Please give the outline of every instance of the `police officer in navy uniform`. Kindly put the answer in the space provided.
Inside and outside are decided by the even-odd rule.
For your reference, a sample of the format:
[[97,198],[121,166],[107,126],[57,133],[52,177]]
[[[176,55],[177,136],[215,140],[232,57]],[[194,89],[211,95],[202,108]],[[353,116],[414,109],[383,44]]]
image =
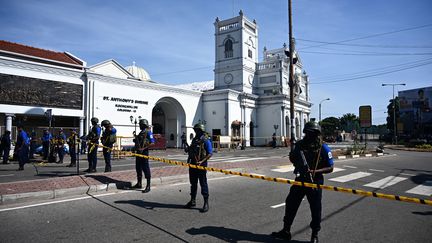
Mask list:
[[42,148],[43,154],[43,160],[47,160],[49,155],[49,152],[50,142],[52,138],[52,136],[48,129],[44,129],[43,135],[41,139],[42,140],[42,144],[43,150]]
[[111,154],[113,146],[113,145],[116,141],[116,130],[110,122],[109,120],[103,120],[101,123],[102,127],[104,127],[104,130],[102,134],[101,141],[103,146],[103,154],[105,162],[105,172],[111,172],[112,169],[111,164]]
[[23,129],[23,125],[18,125],[17,127],[18,131],[17,129],[18,134],[16,144],[16,149],[18,157],[19,165],[19,169],[17,170],[24,170],[24,164],[28,163],[29,161],[29,151],[30,139],[27,134]]
[[56,149],[59,157],[59,161],[56,163],[63,163],[65,153],[64,146],[65,142],[66,144],[66,136],[64,133],[63,129],[60,129],[57,137],[56,138],[56,142],[55,140],[56,145]]
[[9,164],[8,160],[9,158],[10,151],[11,145],[10,131],[6,130],[2,136],[1,139],[0,151],[1,150],[0,154],[3,155],[3,164]]
[[[147,120],[144,119],[139,120],[140,133],[137,135],[134,134],[135,136],[134,140],[136,153],[147,156],[149,155],[149,147],[155,143],[155,140],[151,131]],[[142,189],[142,173],[143,171],[147,182],[146,187],[143,191],[144,194],[150,191],[151,172],[150,170],[148,158],[144,158],[136,155],[136,166],[137,180],[137,184],[131,188]]]
[[69,152],[71,159],[71,163],[66,167],[74,167],[76,166],[77,156],[77,147],[78,137],[77,133],[75,129],[71,129],[71,134],[67,139],[67,143],[69,147]]
[[97,153],[100,135],[101,135],[101,128],[98,124],[99,120],[95,117],[93,117],[92,119],[91,117],[91,122],[92,126],[90,131],[88,135],[87,134],[88,150],[88,158],[89,168],[83,172],[88,172],[93,173],[91,172],[96,172],[97,160]]
[[[211,141],[209,137],[205,132],[205,128],[203,124],[198,123],[194,125],[195,136],[192,140],[191,145],[184,150],[188,153],[188,163],[207,167],[207,162],[212,155],[212,145]],[[209,209],[209,202],[208,204],[209,193],[206,175],[207,171],[193,168],[189,168],[189,178],[191,186],[191,198],[189,202],[185,205],[185,208],[191,208],[196,206],[197,185],[199,180],[201,189],[201,193],[204,199],[204,203],[203,208],[199,211],[203,212],[207,212]]]
[[[333,160],[330,148],[321,142],[321,128],[316,122],[307,122],[303,130],[305,134],[304,138],[296,143],[293,151],[290,155],[290,159],[295,168],[294,172],[297,176],[296,181],[313,183],[322,185],[324,182],[323,174],[333,172]],[[305,194],[309,203],[312,216],[312,220],[310,224],[312,231],[311,242],[318,242],[318,233],[320,229],[322,207],[321,203],[322,197],[322,189],[311,188],[293,185],[290,190],[289,194],[286,199],[285,207],[284,225],[282,230],[277,232],[273,232],[272,236],[283,239],[290,240],[291,236],[290,229],[296,215],[298,209]]]

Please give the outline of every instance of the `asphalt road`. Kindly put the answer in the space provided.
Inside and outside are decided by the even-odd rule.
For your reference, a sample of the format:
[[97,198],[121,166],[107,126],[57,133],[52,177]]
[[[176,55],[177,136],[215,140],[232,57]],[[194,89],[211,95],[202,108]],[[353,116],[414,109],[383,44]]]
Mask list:
[[[204,214],[195,209],[183,209],[182,207],[189,199],[189,182],[154,187],[148,195],[137,191],[119,191],[113,194],[99,195],[48,202],[43,205],[32,205],[26,204],[4,207],[0,207],[0,228],[1,242],[225,242],[280,242],[269,236],[270,232],[281,229],[284,210],[283,203],[290,187],[283,184],[233,176],[221,176],[210,180],[210,211]],[[368,198],[337,192],[323,191],[323,218],[320,242],[430,242],[432,225],[432,207],[428,206],[376,198]],[[336,172],[326,176],[326,184],[401,195],[431,199],[431,195],[414,194],[412,189],[422,185],[427,189],[431,187],[427,182],[432,180],[432,166],[429,153],[403,152],[397,151],[393,156],[336,161]],[[293,242],[307,242],[310,236],[310,213],[306,199],[300,207],[292,229]],[[266,167],[250,172],[279,177],[294,178],[288,166],[278,168]],[[202,198],[198,196],[198,207],[202,206]],[[354,175],[363,177],[352,180]],[[391,179],[381,181],[391,175]]]

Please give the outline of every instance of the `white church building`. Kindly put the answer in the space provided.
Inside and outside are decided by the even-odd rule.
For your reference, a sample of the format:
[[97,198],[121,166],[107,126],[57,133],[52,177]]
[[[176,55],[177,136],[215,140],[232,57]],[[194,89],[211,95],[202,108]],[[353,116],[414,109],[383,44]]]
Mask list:
[[295,103],[295,138],[301,138],[303,125],[310,119],[311,106],[309,94],[308,77],[296,52],[295,56],[298,60],[294,68],[296,85],[294,102],[289,99],[289,61],[284,52],[286,47],[282,45],[280,49],[268,50],[263,48],[263,60],[258,62],[258,26],[255,20],[250,22],[240,11],[239,16],[224,20],[215,19],[215,62],[213,87],[206,90],[193,90],[171,85],[166,85],[153,81],[147,71],[135,65],[124,67],[113,59],[89,66],[82,60],[67,52],[56,52],[4,41],[0,41],[0,117],[1,131],[10,130],[15,134],[15,126],[20,123],[24,125],[27,132],[34,130],[38,133],[49,125],[44,114],[50,109],[55,119],[52,125],[56,128],[78,128],[80,135],[86,134],[90,125],[90,118],[97,117],[100,121],[108,118],[118,131],[118,136],[130,137],[135,128],[135,120],[142,118],[147,119],[152,126],[153,132],[165,138],[167,147],[179,147],[181,143],[180,135],[184,132],[190,137],[193,132],[192,126],[198,122],[205,124],[207,132],[213,136],[230,136],[233,141],[244,141],[247,146],[257,146],[266,145],[271,139],[272,134],[289,139],[290,133],[290,101]]

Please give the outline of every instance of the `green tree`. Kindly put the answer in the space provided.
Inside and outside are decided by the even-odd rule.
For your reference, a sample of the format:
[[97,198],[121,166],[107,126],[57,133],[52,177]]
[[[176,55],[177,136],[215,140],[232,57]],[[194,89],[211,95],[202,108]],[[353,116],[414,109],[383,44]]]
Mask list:
[[339,119],[335,117],[328,117],[324,119],[323,119],[320,124],[322,129],[322,133],[324,137],[328,136],[332,136],[336,137],[337,136],[337,132],[335,132],[341,128],[341,125]]
[[398,121],[400,116],[399,111],[399,98],[397,97],[395,97],[395,108],[393,108],[393,99],[391,99],[389,100],[389,104],[387,107],[387,109],[388,117],[386,118],[387,122],[387,129],[389,129],[393,134],[394,132],[394,115],[396,115],[396,122]]
[[343,130],[346,132],[350,132],[353,130],[354,130],[358,131],[359,127],[359,119],[355,114],[351,113],[348,113],[339,118],[341,127],[341,130]]

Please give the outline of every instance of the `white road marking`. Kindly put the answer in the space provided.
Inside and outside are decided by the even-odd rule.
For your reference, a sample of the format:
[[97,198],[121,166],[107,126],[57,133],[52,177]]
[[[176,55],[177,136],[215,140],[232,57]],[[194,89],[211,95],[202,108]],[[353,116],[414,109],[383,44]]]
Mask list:
[[285,203],[280,203],[282,204],[279,204],[271,206],[271,208],[274,208],[272,209],[280,207],[285,206]]
[[276,169],[272,169],[271,171],[284,173],[294,171],[294,166],[290,165],[286,166],[281,166]]
[[424,183],[413,188],[405,192],[407,192],[408,193],[421,195],[432,196],[432,181],[425,181]]
[[14,176],[14,174],[7,174],[5,175],[0,175],[0,177]]
[[341,172],[339,171],[343,171],[346,169],[335,167],[334,166],[332,173]]
[[357,173],[352,173],[347,175],[333,178],[329,179],[331,181],[342,182],[346,182],[354,180],[365,177],[372,175],[372,173],[362,172],[355,172]]
[[101,197],[108,196],[116,194],[131,192],[133,191],[120,191],[118,192],[117,192],[102,194],[90,196],[85,196],[76,198],[66,199],[55,201],[46,202],[42,203],[28,205],[24,206],[1,209],[0,208],[0,212],[16,210],[34,207],[42,206],[47,205],[60,203],[67,202],[75,201],[80,200],[87,199],[95,197]]
[[380,188],[380,189],[388,187],[405,180],[409,178],[404,177],[390,176],[387,177],[382,179],[365,185],[363,186],[375,188]]
[[342,166],[348,168],[352,168],[356,169],[358,167],[353,166],[345,165]]
[[379,172],[386,172],[383,170],[373,169],[369,169],[370,171]]
[[412,176],[416,176],[414,174],[404,173],[400,173],[400,175]]
[[[224,179],[237,178],[240,178],[237,176],[232,175],[234,176],[227,176],[212,178],[206,180],[211,181]],[[184,185],[188,185],[191,183],[189,182],[181,182],[177,183],[168,185],[166,185],[170,187],[175,186]]]

